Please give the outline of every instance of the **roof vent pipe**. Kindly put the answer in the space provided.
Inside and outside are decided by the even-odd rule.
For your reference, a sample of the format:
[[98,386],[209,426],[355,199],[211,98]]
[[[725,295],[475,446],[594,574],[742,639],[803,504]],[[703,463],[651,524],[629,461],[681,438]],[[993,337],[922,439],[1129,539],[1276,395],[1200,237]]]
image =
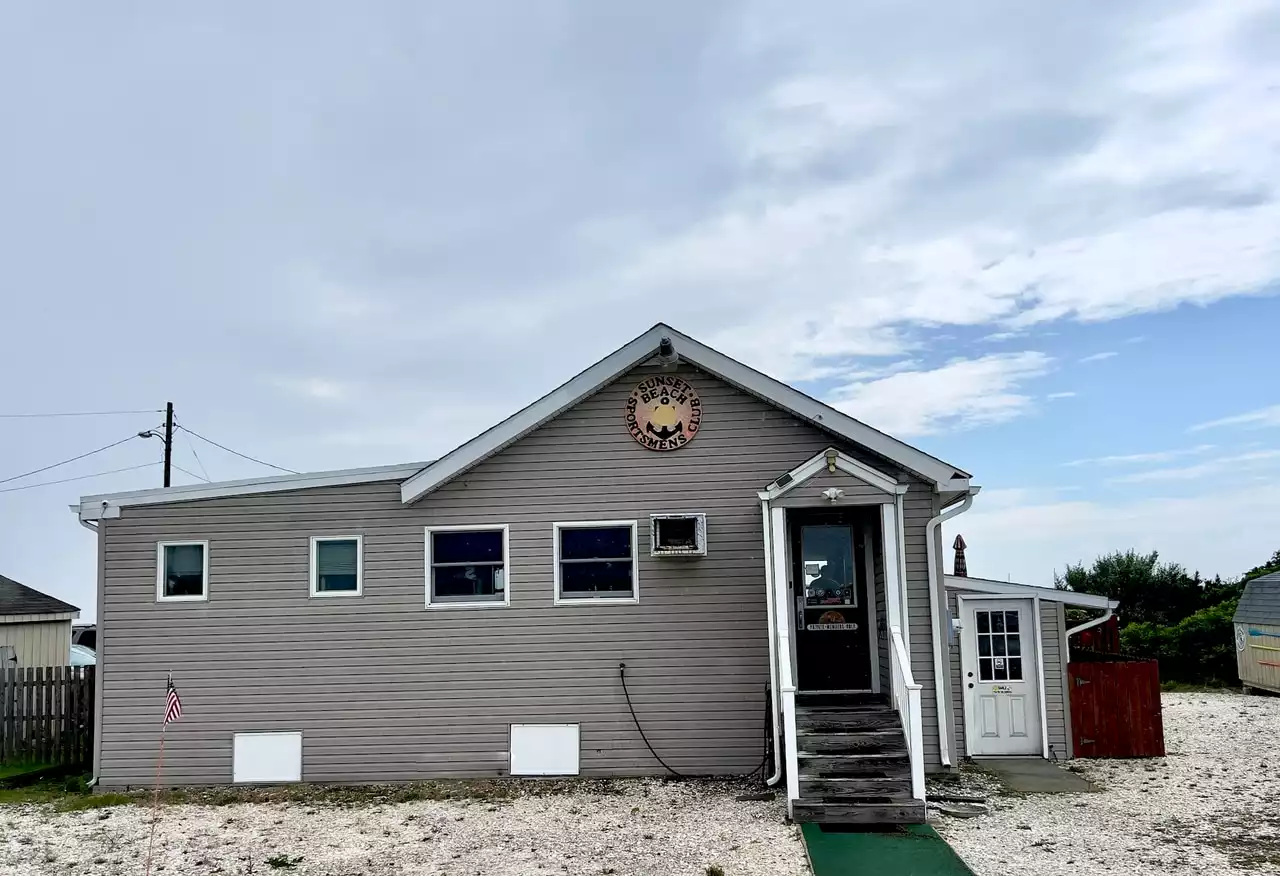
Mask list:
[[671,339],[667,337],[662,337],[659,343],[657,357],[660,363],[665,367],[670,367],[676,365],[679,359]]

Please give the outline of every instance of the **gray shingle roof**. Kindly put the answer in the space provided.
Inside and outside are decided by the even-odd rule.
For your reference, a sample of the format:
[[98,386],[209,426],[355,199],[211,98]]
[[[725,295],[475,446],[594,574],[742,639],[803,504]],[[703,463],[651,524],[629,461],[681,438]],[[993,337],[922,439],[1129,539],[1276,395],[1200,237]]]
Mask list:
[[1280,626],[1280,571],[1259,577],[1248,582],[1234,617],[1234,622]]
[[0,615],[55,614],[73,612],[79,612],[78,608],[6,577],[0,574]]

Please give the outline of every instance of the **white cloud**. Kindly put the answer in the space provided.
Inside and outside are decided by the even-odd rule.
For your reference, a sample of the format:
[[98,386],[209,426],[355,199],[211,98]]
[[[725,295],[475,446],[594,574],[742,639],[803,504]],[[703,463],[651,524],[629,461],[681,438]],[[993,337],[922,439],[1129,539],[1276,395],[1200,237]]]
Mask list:
[[1280,426],[1280,405],[1272,406],[1241,414],[1202,423],[1192,426],[1189,431],[1194,432],[1214,428],[1234,426],[1266,427],[1271,426]]
[[945,525],[944,544],[949,544],[956,532],[963,533],[968,546],[967,559],[971,575],[1038,585],[1051,585],[1054,571],[1061,572],[1068,562],[1090,562],[1101,553],[1132,548],[1144,551],[1158,550],[1163,559],[1178,562],[1209,575],[1235,576],[1271,555],[1277,546],[1274,529],[1258,525],[1258,521],[1280,519],[1280,481],[1273,477],[1259,481],[1245,489],[1223,489],[1168,498],[1145,498],[1115,504],[1086,500],[1060,502],[1040,489],[989,491],[1010,494],[1006,499],[984,490],[970,512]]
[[935,369],[903,371],[880,379],[845,383],[825,396],[833,406],[871,425],[895,435],[906,436],[930,434],[945,429],[963,429],[1003,422],[1022,415],[1033,407],[1034,399],[1018,390],[1023,383],[1046,374],[1052,363],[1051,358],[1041,352],[1027,351],[954,361]]
[[1144,336],[1134,336],[1126,339],[1125,342],[1127,344],[1136,344],[1144,342],[1147,338]]
[[1238,472],[1243,469],[1272,462],[1280,458],[1280,450],[1262,450],[1220,457],[1196,465],[1161,469],[1139,472],[1111,479],[1109,483],[1137,483],[1180,480],[1185,480]]
[[1170,461],[1183,457],[1203,454],[1215,448],[1213,444],[1202,444],[1193,447],[1169,450],[1120,455],[1115,455],[1093,458],[1075,460],[1063,464],[1069,467],[1075,467],[1089,465],[1098,465],[1105,466],[1138,464]]
[[1050,393],[1045,397],[1050,400],[1054,400],[1072,398],[1076,397],[1078,393],[1074,391],[1063,391],[1057,392]]
[[1014,339],[1023,335],[1023,332],[1009,331],[1002,331],[988,334],[980,339],[984,342],[999,342]]
[[1094,354],[1084,357],[1079,360],[1080,363],[1088,363],[1106,360],[1118,356],[1120,353],[1113,351],[1107,351]]
[[[918,333],[948,326],[991,326],[982,341],[1006,341],[1017,329],[1058,320],[1103,321],[1250,294],[1271,294],[1280,271],[1280,201],[1268,196],[1280,174],[1280,93],[1270,87],[1280,74],[1274,57],[1244,52],[1240,45],[1261,5],[1202,2],[1152,15],[1150,10],[1103,24],[1108,43],[1125,47],[1103,65],[1066,81],[1012,80],[1000,73],[1004,62],[1029,60],[1010,46],[952,60],[949,76],[929,75],[918,65],[868,67],[837,27],[788,27],[776,9],[749,31],[751,48],[765,55],[778,46],[822,61],[769,88],[726,120],[727,135],[737,148],[744,180],[706,214],[643,247],[623,275],[639,289],[671,291],[722,303],[738,314],[726,335],[738,356],[781,366],[783,375],[804,374],[824,357],[901,354],[919,347]],[[962,155],[965,142],[1028,152],[997,164]]]
[[347,400],[353,396],[354,385],[347,381],[318,377],[276,377],[271,380],[272,385],[286,393],[319,401],[334,402]]

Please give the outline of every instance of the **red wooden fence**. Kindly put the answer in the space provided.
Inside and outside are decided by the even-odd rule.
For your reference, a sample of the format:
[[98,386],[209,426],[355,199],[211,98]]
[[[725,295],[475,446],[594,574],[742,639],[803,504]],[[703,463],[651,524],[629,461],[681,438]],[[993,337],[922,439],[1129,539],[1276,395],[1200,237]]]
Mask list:
[[1126,659],[1109,655],[1095,655],[1082,659],[1074,652],[1068,668],[1074,749],[1075,757],[1098,758],[1160,757],[1165,755],[1158,666],[1155,660]]

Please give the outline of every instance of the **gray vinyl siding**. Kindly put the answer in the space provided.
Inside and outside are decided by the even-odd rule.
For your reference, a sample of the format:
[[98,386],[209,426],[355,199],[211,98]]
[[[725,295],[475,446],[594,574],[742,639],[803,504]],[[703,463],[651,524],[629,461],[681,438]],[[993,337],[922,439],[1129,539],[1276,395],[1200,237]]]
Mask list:
[[[908,587],[925,592],[922,522],[932,505],[930,487],[877,458],[691,367],[674,372],[697,387],[706,411],[699,436],[676,453],[653,453],[636,444],[623,425],[624,402],[635,383],[655,369],[640,367],[411,506],[403,506],[396,482],[125,508],[120,519],[102,521],[104,583],[99,635],[110,661],[101,667],[101,781],[104,786],[139,785],[151,781],[165,673],[171,669],[183,698],[184,715],[167,735],[165,781],[171,784],[225,783],[231,779],[231,736],[235,731],[302,730],[305,782],[367,782],[505,774],[509,723],[580,723],[583,775],[661,774],[634,728],[617,678],[623,661],[635,706],[650,742],[674,768],[693,773],[746,773],[760,764],[768,674],[761,521],[757,490],[831,444],[912,485],[908,498]],[[639,604],[606,606],[552,604],[552,522],[638,519]],[[424,609],[423,526],[504,523],[510,526],[510,607]],[[361,598],[308,598],[309,537],[358,534],[364,538],[364,580]],[[156,541],[209,540],[208,602],[155,603]],[[648,514],[674,511],[706,512],[709,553],[703,560],[649,558]],[[928,605],[911,613],[915,677],[928,685]]]
[[[964,693],[965,687],[962,675],[962,657],[959,636],[953,646],[949,650],[949,672],[951,677],[950,698],[952,708],[956,747],[954,759],[957,761],[966,755],[966,733]],[[957,595],[955,590],[947,589],[946,593],[949,618],[959,618]]]
[[1041,634],[1041,656],[1043,663],[1045,710],[1048,731],[1047,735],[1051,758],[1058,760],[1070,758],[1072,754],[1067,740],[1068,707],[1067,692],[1064,685],[1064,663],[1068,658],[1062,651],[1062,633],[1065,622],[1065,613],[1062,603],[1041,601],[1040,606]]
[[[1040,604],[1041,633],[1038,659],[1043,662],[1045,709],[1051,755],[1056,759],[1066,759],[1072,756],[1069,738],[1069,699],[1066,687],[1066,662],[1070,659],[1062,650],[1062,635],[1065,628],[1065,611],[1062,603],[1042,600]],[[950,651],[950,698],[954,717],[957,752],[962,756],[965,750],[965,734],[964,689],[959,642]],[[952,616],[957,616],[956,590],[948,590],[947,601]]]
[[909,642],[914,680],[922,686],[922,705],[925,758],[926,768],[932,770],[942,767],[939,752],[937,701],[934,690],[933,638],[930,605],[932,594],[928,573],[926,527],[929,520],[939,512],[940,499],[927,484],[916,482],[911,484],[904,498],[904,532],[908,602]]

